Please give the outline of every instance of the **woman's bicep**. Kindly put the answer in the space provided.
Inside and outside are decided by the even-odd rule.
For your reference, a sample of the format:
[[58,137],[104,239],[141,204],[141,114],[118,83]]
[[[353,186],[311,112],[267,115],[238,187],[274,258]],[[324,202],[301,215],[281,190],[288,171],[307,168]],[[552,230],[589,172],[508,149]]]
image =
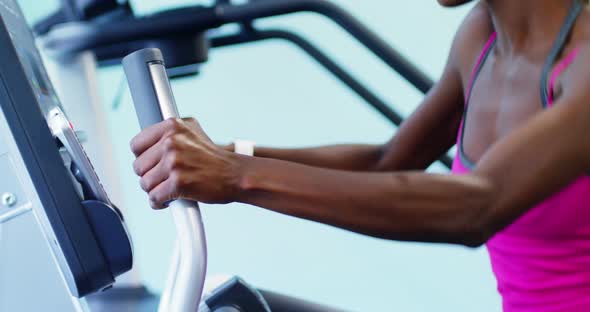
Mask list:
[[489,207],[482,216],[493,232],[498,231],[512,222],[531,208],[559,191],[590,170],[590,107],[586,99],[590,99],[590,92],[581,89],[577,94],[571,94],[557,101],[553,107],[537,115],[518,129],[492,146],[479,162],[473,174],[484,179],[491,184],[494,191]]
[[385,147],[381,165],[381,170],[409,170],[424,169],[454,146],[464,107],[464,94],[465,86],[470,78],[471,70],[475,64],[479,53],[484,46],[492,31],[490,27],[489,17],[484,5],[478,4],[467,16],[455,36],[443,73],[438,81],[429,92],[416,110],[402,125],[396,134]]
[[404,121],[393,138],[386,144],[379,167],[383,171],[411,170],[424,169],[446,152],[454,143],[461,119],[463,103],[461,82],[457,74],[449,71],[444,74],[442,78],[427,95],[419,107]]

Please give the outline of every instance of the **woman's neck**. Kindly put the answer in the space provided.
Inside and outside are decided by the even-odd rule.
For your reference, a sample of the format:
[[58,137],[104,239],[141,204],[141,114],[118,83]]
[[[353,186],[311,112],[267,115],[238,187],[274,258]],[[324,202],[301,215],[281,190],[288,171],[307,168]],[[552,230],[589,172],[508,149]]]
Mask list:
[[526,51],[541,49],[545,49],[550,46],[557,35],[568,13],[574,2],[578,0],[486,0],[494,28],[498,34],[497,45],[500,53],[510,55],[521,54]]

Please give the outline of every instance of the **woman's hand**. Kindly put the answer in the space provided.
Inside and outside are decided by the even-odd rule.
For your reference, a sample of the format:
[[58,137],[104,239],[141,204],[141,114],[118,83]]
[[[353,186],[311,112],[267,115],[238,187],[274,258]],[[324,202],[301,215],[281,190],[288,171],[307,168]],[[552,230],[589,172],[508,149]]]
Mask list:
[[215,145],[204,132],[195,119],[169,119],[144,130],[131,141],[131,149],[137,158],[133,164],[135,173],[141,177],[140,185],[149,195],[151,204],[154,209],[160,209],[165,207],[167,202],[176,199],[188,199],[208,203],[226,203],[234,201],[237,194],[239,178],[239,157],[228,151]]

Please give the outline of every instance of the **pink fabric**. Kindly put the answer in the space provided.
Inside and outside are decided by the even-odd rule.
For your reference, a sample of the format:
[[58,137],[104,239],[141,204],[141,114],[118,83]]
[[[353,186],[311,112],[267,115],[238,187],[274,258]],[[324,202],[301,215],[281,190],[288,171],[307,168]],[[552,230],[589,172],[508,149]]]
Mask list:
[[558,77],[571,65],[575,59],[581,47],[577,47],[568,54],[555,68],[551,75],[548,88],[548,104],[550,107],[553,103],[554,93],[554,87]]
[[[560,191],[533,208],[500,233],[496,234],[487,244],[493,270],[497,279],[499,291],[503,299],[503,308],[505,312],[590,312],[590,176],[582,176]],[[550,81],[550,96],[548,106],[553,103],[552,89],[557,77],[570,65],[577,55],[578,48],[562,60],[555,68]],[[453,174],[466,174],[470,171],[461,161],[458,153],[454,161],[452,170]],[[470,85],[475,82],[477,71],[493,42],[494,34],[484,49],[476,67]],[[458,141],[460,145],[463,128],[461,124]],[[471,95],[466,93],[466,103]]]
[[478,75],[479,70],[482,64],[485,60],[488,53],[493,46],[497,37],[497,33],[495,31],[490,37],[484,47],[473,69],[468,87],[466,91],[465,98],[466,104],[468,100],[469,100],[473,86]]

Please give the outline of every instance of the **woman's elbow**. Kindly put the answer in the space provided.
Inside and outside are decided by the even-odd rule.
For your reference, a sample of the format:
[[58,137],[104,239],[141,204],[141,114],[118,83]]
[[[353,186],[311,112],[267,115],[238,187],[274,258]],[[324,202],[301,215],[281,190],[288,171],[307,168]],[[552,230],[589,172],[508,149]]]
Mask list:
[[496,234],[498,227],[495,220],[493,212],[496,210],[497,196],[496,188],[489,182],[480,180],[477,188],[471,195],[472,200],[465,208],[465,218],[462,218],[463,222],[462,227],[462,239],[460,243],[465,246],[472,248],[478,248],[484,245]]
[[391,171],[391,165],[386,156],[387,154],[388,146],[385,144],[379,145],[372,146],[370,153],[370,157],[371,161],[368,167],[368,171],[376,172],[380,172]]
[[460,244],[470,248],[478,248],[484,246],[493,235],[491,232],[484,229],[477,229],[465,234]]

